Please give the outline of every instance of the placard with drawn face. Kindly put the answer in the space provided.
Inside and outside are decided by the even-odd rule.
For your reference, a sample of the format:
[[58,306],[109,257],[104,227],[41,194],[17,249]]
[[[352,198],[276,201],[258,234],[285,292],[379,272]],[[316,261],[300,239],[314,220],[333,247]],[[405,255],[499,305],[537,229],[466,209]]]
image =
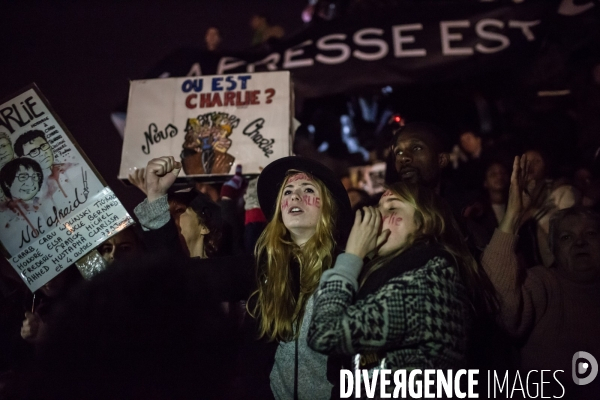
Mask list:
[[246,174],[260,173],[260,169],[276,159],[290,155],[292,107],[289,71],[279,72],[232,75],[158,79],[132,82],[130,94],[119,178],[124,179],[137,168],[142,168],[153,158],[170,155],[182,162],[183,169],[181,176],[212,177],[234,174],[236,164],[241,164]]
[[130,225],[132,220],[120,203],[116,199],[114,220],[95,233],[93,232],[98,226],[94,217],[73,219],[76,215],[89,214],[103,201],[114,196],[77,145],[60,120],[53,112],[47,101],[35,85],[31,85],[0,105],[0,236],[1,250],[32,291],[39,287],[94,248],[103,240],[115,233],[119,224]]

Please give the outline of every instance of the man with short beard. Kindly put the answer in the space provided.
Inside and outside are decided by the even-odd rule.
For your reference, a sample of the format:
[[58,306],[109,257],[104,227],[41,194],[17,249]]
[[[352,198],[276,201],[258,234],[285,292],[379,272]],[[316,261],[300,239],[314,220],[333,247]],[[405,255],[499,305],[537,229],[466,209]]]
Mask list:
[[[459,224],[465,240],[473,256],[478,259],[487,241],[478,227],[464,217],[465,210],[477,200],[453,188],[450,182],[443,179],[443,173],[449,162],[449,143],[446,132],[441,128],[433,124],[424,122],[413,122],[401,127],[395,134],[392,147],[395,169],[398,180],[431,188],[448,202],[455,218]],[[512,350],[505,334],[498,329],[494,316],[495,310],[491,310],[482,302],[473,313],[474,327],[469,339],[469,368],[495,370],[505,369],[510,367]],[[494,289],[481,266],[479,272],[483,286],[481,291],[492,296]]]
[[[395,133],[392,146],[396,176],[393,180],[399,180],[409,183],[413,183],[431,188],[448,202],[462,230],[472,249],[475,250],[475,242],[480,244],[481,240],[473,240],[475,230],[471,229],[467,221],[463,218],[465,209],[476,201],[476,198],[470,198],[467,194],[458,191],[452,186],[451,182],[443,180],[443,173],[449,162],[449,148],[447,134],[443,129],[433,124],[425,122],[412,122],[402,127]],[[476,247],[481,251],[484,247]]]
[[436,192],[440,193],[441,187],[441,180],[442,170],[448,165],[449,157],[444,144],[445,132],[440,128],[430,123],[418,122],[414,122],[406,125],[396,132],[393,145],[393,152],[395,159],[395,166],[401,180],[405,182],[416,183],[433,188]]

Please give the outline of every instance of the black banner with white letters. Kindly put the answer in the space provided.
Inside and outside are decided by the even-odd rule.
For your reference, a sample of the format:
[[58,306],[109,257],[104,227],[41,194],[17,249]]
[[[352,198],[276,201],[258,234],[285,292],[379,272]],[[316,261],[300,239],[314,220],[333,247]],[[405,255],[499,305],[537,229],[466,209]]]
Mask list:
[[351,91],[367,86],[411,84],[452,79],[518,66],[524,57],[538,49],[549,31],[555,28],[557,19],[571,18],[595,8],[594,4],[575,4],[573,0],[553,1],[531,1],[503,6],[493,2],[476,4],[447,1],[425,1],[410,3],[364,15],[347,15],[331,21],[317,21],[291,38],[254,51],[223,54],[191,49],[177,51],[156,66],[146,78],[287,70],[291,70],[297,94],[303,97],[315,97]]

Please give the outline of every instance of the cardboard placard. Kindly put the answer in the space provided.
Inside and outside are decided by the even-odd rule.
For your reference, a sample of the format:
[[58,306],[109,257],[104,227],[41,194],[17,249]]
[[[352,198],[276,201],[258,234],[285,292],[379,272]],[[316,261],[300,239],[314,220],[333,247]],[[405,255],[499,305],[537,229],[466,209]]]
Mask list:
[[0,105],[0,242],[4,255],[33,292],[109,237],[134,222],[89,161],[36,86],[30,85]]
[[183,164],[183,170],[180,175],[207,179],[234,174],[236,164],[241,164],[245,174],[258,174],[262,168],[274,160],[291,154],[292,93],[289,71],[233,75],[157,79],[131,82],[119,179],[126,179],[135,169],[144,168],[151,159],[162,156],[172,156]]

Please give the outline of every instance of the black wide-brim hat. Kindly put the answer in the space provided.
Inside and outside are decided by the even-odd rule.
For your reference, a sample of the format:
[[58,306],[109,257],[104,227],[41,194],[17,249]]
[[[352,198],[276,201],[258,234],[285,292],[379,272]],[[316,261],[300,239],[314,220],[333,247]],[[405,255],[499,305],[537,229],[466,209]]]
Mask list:
[[282,185],[289,170],[295,170],[307,173],[321,180],[331,193],[337,206],[338,212],[336,223],[337,231],[341,238],[347,237],[351,226],[354,220],[348,195],[346,190],[339,179],[335,176],[334,172],[324,165],[314,160],[308,158],[296,156],[290,156],[282,158],[276,160],[266,166],[259,176],[257,184],[257,193],[260,206],[266,218],[270,221],[274,215],[277,206],[276,201]]

